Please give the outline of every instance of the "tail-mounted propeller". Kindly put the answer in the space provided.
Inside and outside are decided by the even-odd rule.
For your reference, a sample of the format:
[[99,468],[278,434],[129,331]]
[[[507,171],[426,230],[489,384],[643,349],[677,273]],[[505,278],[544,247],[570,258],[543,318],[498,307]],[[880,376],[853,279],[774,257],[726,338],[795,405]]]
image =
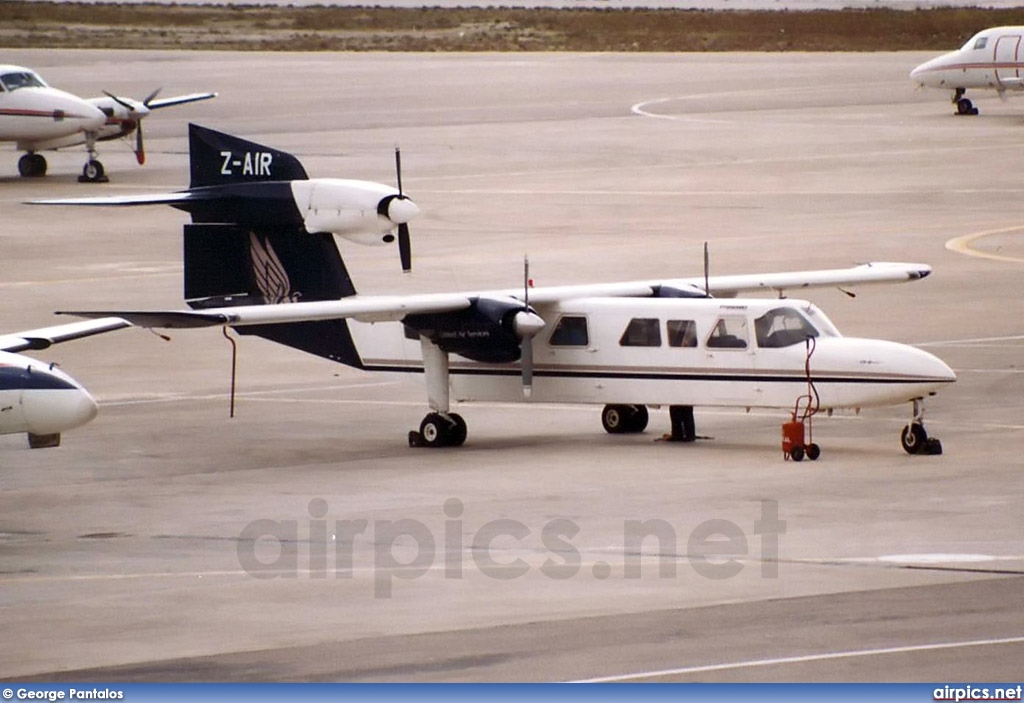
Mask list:
[[138,103],[128,101],[115,95],[108,91],[102,92],[128,111],[127,117],[123,123],[123,128],[129,133],[133,128],[136,133],[136,142],[134,150],[137,161],[142,166],[145,162],[145,154],[142,125],[142,121],[150,112],[149,106],[163,88],[157,88],[141,102],[141,110]]
[[398,244],[401,264],[403,272],[410,273],[412,264],[411,244],[408,221],[420,211],[404,193],[402,185],[402,178],[400,149],[396,148],[395,153],[396,174],[398,194],[386,196],[379,201],[377,210],[378,214],[397,224]]

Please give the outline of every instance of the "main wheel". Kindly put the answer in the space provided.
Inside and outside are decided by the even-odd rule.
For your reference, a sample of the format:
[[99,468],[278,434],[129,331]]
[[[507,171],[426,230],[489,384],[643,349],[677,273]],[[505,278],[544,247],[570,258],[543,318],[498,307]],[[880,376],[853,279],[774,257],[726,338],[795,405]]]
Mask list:
[[463,445],[467,437],[468,431],[467,423],[460,415],[453,413],[447,417],[455,424],[451,425],[447,446],[459,446]]
[[632,413],[629,406],[619,405],[607,405],[603,408],[601,418],[602,424],[606,432],[613,434],[624,433],[628,431],[629,425],[629,418]]
[[18,164],[19,174],[23,177],[43,177],[46,173],[47,167],[47,163],[45,159],[42,155],[35,153],[28,153],[19,158]]
[[928,436],[923,425],[919,423],[912,423],[904,427],[901,433],[901,444],[905,452],[912,455],[921,453],[928,439]]
[[424,445],[430,447],[437,447],[446,446],[449,433],[450,424],[443,416],[438,413],[430,413],[422,421],[420,427],[420,433]]
[[633,433],[642,433],[647,427],[649,420],[649,413],[647,407],[642,404],[637,406],[631,406],[633,410],[633,414],[628,418],[628,432]]

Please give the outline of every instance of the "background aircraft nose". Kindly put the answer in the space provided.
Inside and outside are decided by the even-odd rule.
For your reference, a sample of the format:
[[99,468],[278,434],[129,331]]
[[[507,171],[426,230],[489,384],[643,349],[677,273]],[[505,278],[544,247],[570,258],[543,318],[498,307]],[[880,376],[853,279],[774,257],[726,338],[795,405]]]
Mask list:
[[58,433],[78,427],[91,421],[98,413],[97,403],[87,391],[64,374],[56,370],[44,370],[33,366],[30,372],[29,381],[23,391],[22,404],[29,433],[42,435]]

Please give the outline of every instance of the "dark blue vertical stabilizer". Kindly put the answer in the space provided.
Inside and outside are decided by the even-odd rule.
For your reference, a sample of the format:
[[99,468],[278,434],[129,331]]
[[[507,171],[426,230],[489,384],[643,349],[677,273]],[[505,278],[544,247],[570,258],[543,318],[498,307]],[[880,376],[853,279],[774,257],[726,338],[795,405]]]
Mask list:
[[189,135],[191,179],[190,188],[196,188],[231,184],[276,181],[308,180],[308,175],[299,160],[290,154],[243,139],[194,124],[189,124]]
[[[187,304],[194,309],[334,300],[355,295],[356,291],[332,236],[325,233],[311,234],[300,230],[254,231],[242,226],[229,224],[185,224],[184,237],[184,294]],[[335,320],[238,327],[237,331],[244,335],[252,334],[351,366],[363,368],[344,319]]]

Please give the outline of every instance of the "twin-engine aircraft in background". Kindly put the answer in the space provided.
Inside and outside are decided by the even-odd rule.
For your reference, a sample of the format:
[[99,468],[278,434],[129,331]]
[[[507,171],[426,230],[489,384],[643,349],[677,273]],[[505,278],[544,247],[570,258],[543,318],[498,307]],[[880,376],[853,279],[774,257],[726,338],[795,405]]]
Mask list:
[[97,142],[135,135],[134,152],[139,165],[145,161],[142,121],[152,110],[216,97],[216,93],[198,93],[157,100],[158,89],[141,101],[108,93],[101,97],[85,99],[51,87],[34,71],[20,66],[4,65],[0,67],[0,141],[15,141],[19,150],[26,152],[18,161],[19,174],[24,177],[40,177],[46,174],[47,162],[40,152],[85,144],[89,156],[79,180],[85,182],[103,182],[107,180],[103,165],[98,159]]
[[[193,126],[190,145],[193,188],[173,196],[75,199],[49,202],[99,205],[165,203],[190,211],[193,222],[184,226],[184,290],[190,310],[164,311],[70,312],[85,317],[117,316],[147,329],[227,326],[364,370],[425,374],[429,412],[409,438],[410,444],[433,447],[462,445],[467,437],[467,422],[452,410],[451,400],[603,404],[602,423],[609,433],[642,432],[648,423],[648,406],[669,406],[673,440],[695,440],[692,406],[784,409],[801,432],[786,452],[794,459],[819,457],[820,447],[804,440],[803,423],[814,411],[910,403],[914,414],[901,435],[907,453],[938,453],[942,448],[923,428],[923,400],[956,379],[951,369],[937,357],[916,348],[887,341],[843,337],[820,309],[802,300],[731,297],[750,290],[775,293],[801,288],[912,281],[928,276],[928,265],[877,263],[836,270],[626,282],[620,283],[411,295],[359,296],[331,235],[342,222],[348,235],[359,222],[377,237],[392,208],[412,204],[389,195],[358,216],[344,209],[326,211],[308,206],[321,192],[293,157],[245,140]],[[327,193],[342,194],[345,182],[328,182]],[[261,164],[243,173],[245,163]]]
[[943,54],[918,66],[911,72],[910,77],[922,87],[938,88],[952,91],[952,101],[956,106],[958,115],[976,115],[980,112],[965,95],[967,90],[995,90],[1001,99],[1005,99],[1007,92],[1024,92],[1024,45],[1024,26],[1005,26],[985,29],[972,36],[960,49]]
[[46,364],[13,352],[46,349],[54,344],[127,327],[129,323],[121,319],[109,318],[55,326],[4,335],[0,335],[0,434],[27,433],[31,448],[43,448],[59,446],[62,432],[84,425],[97,415],[97,406],[91,395],[75,380],[51,364]]

